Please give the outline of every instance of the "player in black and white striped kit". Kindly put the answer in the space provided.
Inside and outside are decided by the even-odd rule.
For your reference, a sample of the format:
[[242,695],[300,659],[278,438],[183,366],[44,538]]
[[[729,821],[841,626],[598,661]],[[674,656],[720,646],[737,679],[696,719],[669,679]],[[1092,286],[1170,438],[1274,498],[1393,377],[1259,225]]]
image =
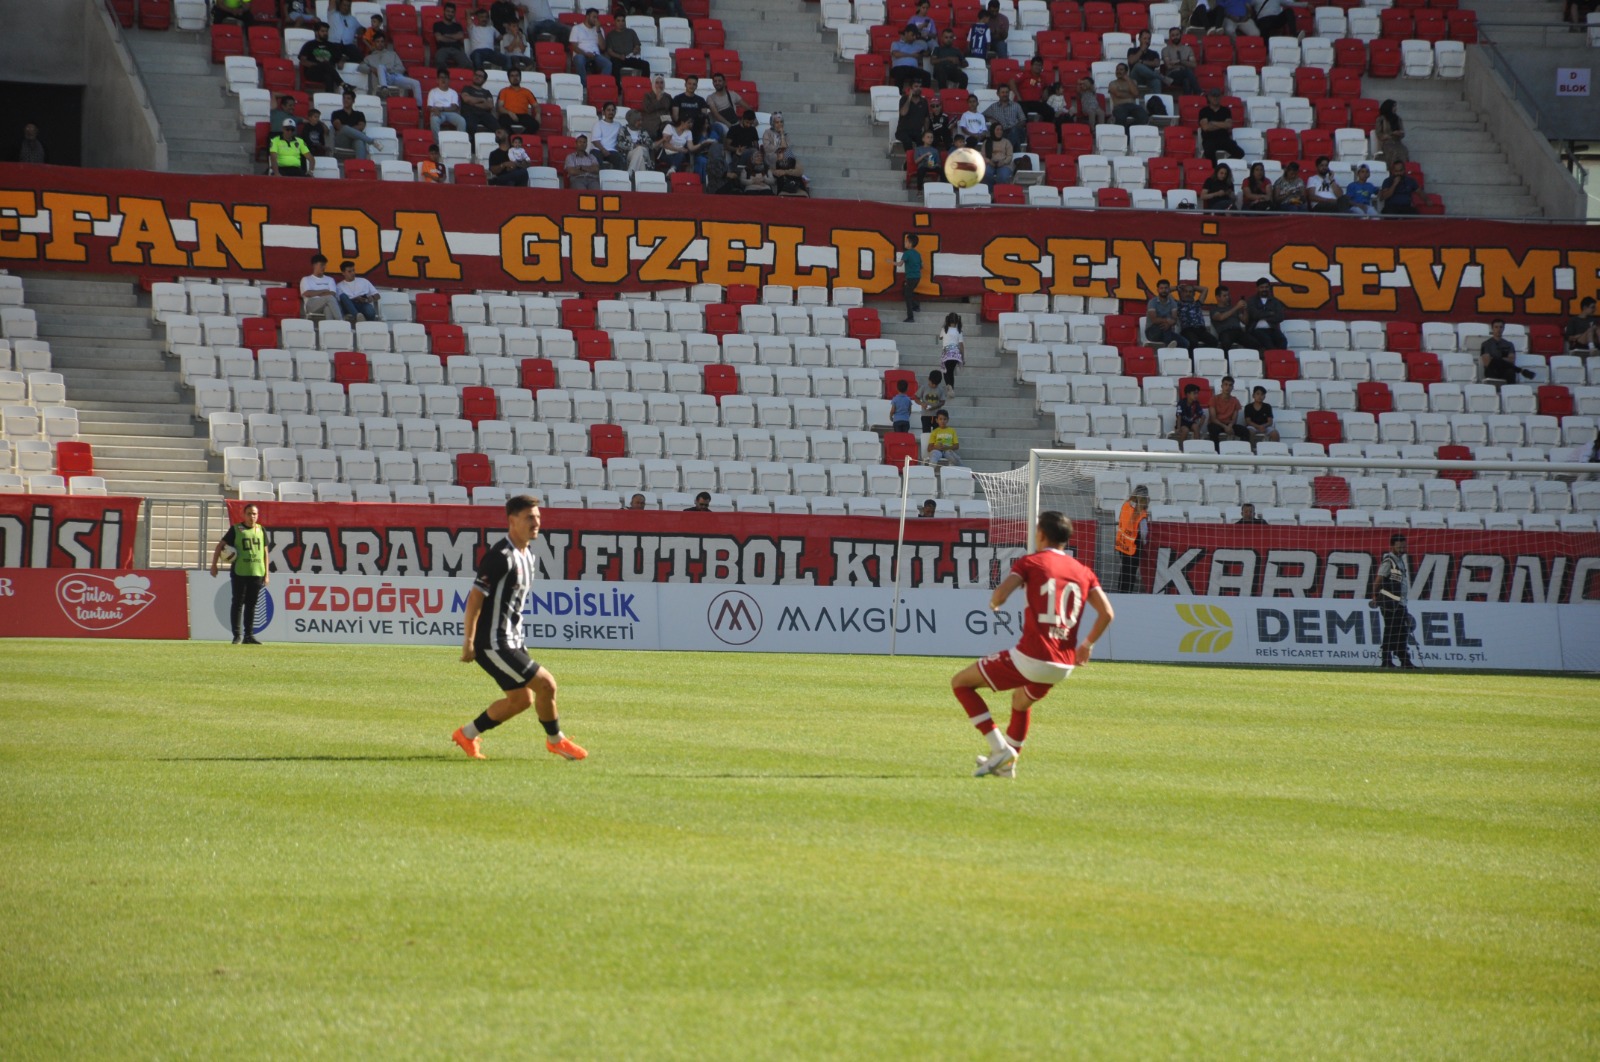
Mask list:
[[583,760],[588,753],[561,733],[557,705],[557,684],[552,674],[529,657],[525,647],[522,622],[523,604],[536,576],[536,561],[529,547],[541,528],[537,498],[520,494],[506,501],[507,536],[488,549],[481,560],[466,606],[461,662],[477,662],[506,693],[473,721],[455,731],[451,738],[470,758],[485,759],[480,749],[480,735],[533,706],[547,734],[547,751],[570,760]]

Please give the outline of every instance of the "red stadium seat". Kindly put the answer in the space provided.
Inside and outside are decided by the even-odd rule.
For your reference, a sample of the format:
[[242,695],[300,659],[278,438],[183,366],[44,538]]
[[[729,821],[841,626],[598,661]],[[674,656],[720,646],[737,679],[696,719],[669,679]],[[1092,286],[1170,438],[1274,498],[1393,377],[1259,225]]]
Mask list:
[[1233,39],[1237,56],[1237,65],[1247,65],[1259,70],[1267,64],[1269,58],[1267,44],[1264,38],[1241,35]]
[[704,330],[709,334],[720,336],[739,333],[740,329],[740,316],[738,306],[724,303],[705,306],[704,314]]
[[461,400],[462,418],[472,422],[475,428],[481,421],[497,419],[498,414],[498,404],[493,388],[481,386],[466,386],[461,389]]
[[1414,37],[1415,21],[1411,11],[1396,6],[1381,10],[1380,17],[1381,37],[1386,40],[1397,42]]
[[981,304],[980,315],[983,320],[992,323],[997,322],[1000,313],[1015,312],[1016,302],[1016,296],[1010,293],[1000,292],[984,292],[981,297]]
[[623,106],[630,109],[642,109],[646,97],[650,89],[651,82],[648,78],[633,76],[623,76],[621,80],[621,98]]
[[401,33],[414,36],[420,35],[421,29],[417,15],[417,9],[408,3],[387,3],[384,8],[384,25],[391,36]]
[[562,168],[567,157],[577,149],[577,142],[575,137],[560,135],[546,135],[545,139],[549,165],[558,169]]
[[597,304],[595,300],[584,298],[569,298],[560,302],[560,315],[561,327],[574,330],[595,329],[597,318]]
[[370,369],[365,353],[350,351],[340,351],[333,355],[333,381],[340,384],[347,390],[352,383],[370,383]]
[[729,305],[740,307],[748,305],[756,305],[760,300],[760,292],[756,285],[739,283],[727,285],[724,290],[724,302]]
[[456,477],[456,484],[469,490],[473,488],[491,486],[492,482],[490,459],[487,455],[479,453],[459,453],[455,455]]
[[914,465],[920,463],[920,451],[916,435],[909,433],[890,432],[883,436],[883,462],[897,468],[903,467],[907,460]]
[[1071,124],[1062,126],[1058,132],[1061,154],[1075,158],[1080,155],[1094,153],[1093,131],[1087,125]]
[[1269,379],[1280,382],[1286,382],[1300,379],[1300,369],[1296,354],[1292,351],[1284,349],[1270,349],[1263,352],[1263,363],[1265,375]]
[[1236,56],[1233,37],[1219,34],[1204,37],[1201,53],[1199,60],[1206,64],[1225,66],[1235,64]]
[[1401,354],[1406,368],[1406,377],[1408,381],[1421,383],[1426,387],[1443,381],[1442,365],[1438,355],[1431,352],[1414,351]]
[[1366,381],[1357,383],[1356,388],[1357,411],[1375,414],[1393,411],[1393,400],[1391,391],[1386,383]]
[[1116,27],[1116,15],[1113,5],[1102,0],[1090,0],[1082,5],[1082,12],[1085,30],[1098,34],[1114,31]]
[[298,82],[298,71],[294,63],[286,58],[278,57],[257,57],[261,78],[261,86],[274,95],[297,92]]
[[281,32],[274,26],[251,26],[246,34],[249,53],[259,60],[268,57],[283,57],[283,40]]
[[1318,128],[1304,131],[1300,135],[1301,152],[1302,172],[1308,174],[1314,171],[1314,159],[1325,156],[1332,158],[1334,154],[1334,143],[1332,131]]
[[1324,445],[1344,441],[1342,423],[1337,413],[1329,410],[1314,410],[1306,412],[1305,425],[1307,441]]
[[1122,374],[1142,381],[1145,377],[1158,375],[1157,355],[1152,348],[1140,346],[1127,346],[1119,349],[1122,362]]
[[1029,150],[1042,156],[1058,153],[1058,143],[1055,124],[1049,122],[1028,122],[1026,126],[1026,137]]
[[1105,343],[1118,347],[1139,345],[1141,341],[1139,322],[1140,318],[1130,315],[1113,315],[1105,318],[1104,323]]
[[993,205],[1005,205],[1020,206],[1025,205],[1025,189],[1020,185],[1009,183],[998,183],[991,189],[991,201]]
[[1069,59],[1070,55],[1070,39],[1065,32],[1057,30],[1048,30],[1037,33],[1035,39],[1035,54],[1046,60],[1047,66],[1052,61]]
[[1184,159],[1192,159],[1196,156],[1197,141],[1195,129],[1175,126],[1170,126],[1161,131],[1163,146],[1163,155],[1169,158]]
[[429,150],[436,142],[434,133],[429,129],[419,129],[412,128],[399,130],[401,138],[402,159],[413,164],[427,159]]
[[1529,349],[1530,353],[1546,357],[1562,354],[1565,346],[1564,337],[1561,325],[1542,323],[1529,325]]
[[414,66],[425,66],[426,60],[426,50],[425,43],[420,35],[394,34],[391,39],[394,50],[407,68]]
[[918,379],[914,371],[906,369],[885,370],[884,377],[884,399],[892,399],[897,392],[897,383],[904,380],[907,384],[908,393],[914,395],[918,393]]
[[1365,41],[1353,38],[1346,38],[1333,41],[1334,70],[1353,70],[1359,74],[1367,69],[1368,55]]
[[690,47],[673,50],[674,74],[679,77],[695,76],[704,79],[708,72],[708,56],[704,49]]
[[1313,478],[1312,484],[1313,494],[1313,506],[1333,512],[1351,508],[1351,494],[1348,481],[1341,476],[1331,475],[1320,475]]
[[1448,31],[1447,21],[1443,12],[1430,9],[1416,11],[1414,27],[1414,38],[1434,43],[1446,38]]
[[[1443,445],[1436,450],[1436,458],[1440,460],[1461,461],[1469,461],[1474,459],[1473,453],[1468,447],[1461,445]],[[1475,472],[1464,470],[1459,471],[1441,471],[1437,473],[1437,478],[1451,480],[1459,484],[1475,477]]]
[[558,383],[552,360],[545,358],[527,358],[520,362],[520,375],[521,387],[534,392],[544,389],[554,389]]
[[453,183],[459,186],[487,186],[487,173],[484,166],[473,163],[458,163],[453,168]]
[[1385,323],[1386,349],[1403,353],[1421,351],[1421,332],[1419,323],[1408,321],[1390,321]]
[[1143,4],[1120,3],[1115,8],[1118,30],[1137,38],[1139,33],[1150,28],[1149,8]]
[[609,424],[593,424],[588,426],[589,442],[589,456],[597,457],[604,463],[613,458],[626,456],[626,437],[624,431],[620,426]]
[[1368,47],[1369,57],[1368,74],[1373,77],[1389,79],[1398,77],[1401,70],[1402,60],[1398,41],[1381,39],[1369,42]]
[[855,307],[847,310],[846,316],[847,326],[847,336],[862,340],[881,338],[882,333],[878,310],[870,307]]
[[69,482],[77,476],[91,476],[95,474],[92,447],[90,443],[79,441],[63,441],[56,444],[55,457],[56,474]]
[[857,92],[868,92],[871,88],[885,83],[887,76],[887,64],[883,57],[871,54],[862,54],[854,57],[854,87]]
[[1538,411],[1540,415],[1551,416],[1561,419],[1574,414],[1575,410],[1574,396],[1567,387],[1560,385],[1542,385],[1537,388]]
[[1205,181],[1213,175],[1215,165],[1211,160],[1202,158],[1191,158],[1182,160],[1185,188],[1198,192],[1202,190]]
[[227,56],[241,56],[245,54],[245,39],[243,30],[239,25],[228,23],[221,23],[210,26],[211,50],[211,62],[220,65]]
[[691,23],[693,39],[696,46],[708,49],[723,49],[726,44],[726,32],[721,20],[710,18],[695,18]]
[[1146,187],[1164,192],[1180,188],[1182,184],[1182,170],[1178,159],[1159,157],[1147,159],[1146,168],[1147,172]]
[[385,119],[387,125],[391,128],[402,130],[416,130],[420,125],[420,110],[415,100],[408,96],[403,97],[392,97],[384,101]]
[[241,320],[241,343],[253,351],[276,346],[278,335],[277,319],[270,317],[252,317]]
[[1051,30],[1073,32],[1083,28],[1083,13],[1079,0],[1054,0],[1048,7]]
[[1083,32],[1069,32],[1068,36],[1073,60],[1090,63],[1103,60],[1102,45],[1099,32],[1081,31]]
[[267,315],[275,320],[287,317],[298,317],[301,312],[301,300],[297,289],[288,287],[266,288],[264,304]]
[[343,162],[343,175],[345,179],[364,180],[378,180],[377,163],[371,160],[348,159]]
[[597,109],[602,109],[605,103],[616,103],[620,101],[620,88],[615,78],[601,75],[591,75],[584,81],[585,101]]
[[425,326],[430,339],[430,351],[442,361],[448,357],[467,353],[463,326],[451,323],[433,323]]
[[1103,208],[1124,208],[1131,207],[1131,194],[1127,189],[1119,188],[1100,188],[1095,191],[1096,206]]
[[573,333],[578,358],[592,365],[597,362],[612,360],[613,353],[610,336],[606,332],[596,329],[574,329]]
[[1299,136],[1292,130],[1278,128],[1265,130],[1264,137],[1267,158],[1286,164],[1300,158]]
[[1477,43],[1479,39],[1477,16],[1476,11],[1466,10],[1452,10],[1447,13],[1446,19],[1449,39],[1466,43]]
[[1377,100],[1362,98],[1355,98],[1350,100],[1350,127],[1361,129],[1369,134],[1375,130],[1380,105]]
[[1315,101],[1328,95],[1329,77],[1324,71],[1315,67],[1299,67],[1294,70],[1293,81],[1295,88],[1295,95]]
[[547,75],[567,72],[568,56],[565,46],[557,42],[538,42],[533,45],[536,67],[540,72]]
[[719,404],[724,396],[739,394],[739,381],[736,367],[732,365],[708,364],[703,367],[703,392],[716,398]]
[[451,304],[449,295],[440,293],[424,292],[417,295],[414,300],[414,318],[419,323],[446,323],[450,321]]
[[1316,128],[1331,131],[1349,127],[1350,119],[1350,105],[1345,99],[1326,98],[1313,101]]
[[674,193],[695,194],[704,194],[704,188],[700,177],[696,173],[690,172],[686,173],[674,173],[670,175],[670,191]]

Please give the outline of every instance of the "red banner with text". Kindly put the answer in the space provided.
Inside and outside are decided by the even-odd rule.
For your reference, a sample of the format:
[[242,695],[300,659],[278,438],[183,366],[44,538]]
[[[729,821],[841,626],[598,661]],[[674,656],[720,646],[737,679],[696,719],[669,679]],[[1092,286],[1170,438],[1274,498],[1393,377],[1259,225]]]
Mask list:
[[[892,587],[899,520],[879,517],[809,517],[804,520],[765,514],[543,509],[541,534],[533,545],[543,579],[861,587]],[[488,507],[258,502],[261,524],[266,528],[274,573],[404,576],[460,576],[472,574],[483,551],[506,534],[504,510]],[[1003,576],[1020,550],[988,544],[988,521],[968,519],[910,519],[906,522],[902,587],[990,587]],[[1094,527],[1080,524],[1074,546],[1081,557],[1093,556]],[[229,502],[232,518],[241,519],[243,502]]]
[[47,571],[30,568],[0,568],[0,637],[46,637],[160,639],[188,639],[188,576],[181,570],[118,570]]
[[[1369,599],[1375,569],[1389,546],[1394,529],[1329,528],[1152,523],[1143,561],[1143,586],[1153,593],[1177,596],[1285,597]],[[1600,603],[1600,534],[1546,532],[1469,532],[1414,528],[1406,532],[1413,602],[1500,602],[1546,604]]]
[[123,496],[110,497],[0,494],[0,568],[124,568],[132,566],[140,498]]
[[1210,289],[1269,276],[1292,313],[1321,317],[1505,317],[1525,321],[1575,314],[1582,298],[1600,294],[1600,254],[1591,227],[1432,217],[1368,223],[1341,217],[1003,207],[955,211],[867,202],[584,192],[94,170],[0,164],[0,265],[160,277],[209,274],[294,283],[318,250],[335,262],[348,257],[377,285],[472,290],[650,289],[700,283],[859,287],[872,296],[898,289],[894,260],[907,234],[917,234],[925,263],[922,294],[965,296],[987,291],[1144,300],[1160,279],[1193,278]]

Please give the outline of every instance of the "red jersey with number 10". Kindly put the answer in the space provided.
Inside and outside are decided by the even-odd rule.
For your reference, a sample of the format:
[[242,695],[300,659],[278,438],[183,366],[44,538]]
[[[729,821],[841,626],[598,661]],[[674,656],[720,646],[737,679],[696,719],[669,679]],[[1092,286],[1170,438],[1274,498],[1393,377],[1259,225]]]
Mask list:
[[1021,637],[1014,652],[1035,660],[1074,666],[1079,622],[1089,593],[1100,586],[1098,578],[1090,568],[1060,549],[1051,549],[1026,555],[1013,562],[1012,572],[1022,577],[1025,584],[1026,604]]

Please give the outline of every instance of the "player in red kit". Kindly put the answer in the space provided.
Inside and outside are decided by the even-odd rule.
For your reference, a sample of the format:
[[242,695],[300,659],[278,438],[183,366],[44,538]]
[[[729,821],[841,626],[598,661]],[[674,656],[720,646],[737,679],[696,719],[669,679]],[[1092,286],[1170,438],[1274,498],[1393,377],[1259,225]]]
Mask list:
[[[1060,512],[1048,511],[1039,514],[1035,536],[1036,552],[1020,557],[991,596],[990,609],[997,612],[1017,588],[1025,588],[1026,603],[1020,639],[1015,648],[987,656],[959,672],[952,680],[953,693],[993,751],[987,756],[978,756],[976,776],[1014,777],[1018,758],[1029,729],[1032,705],[1047,696],[1052,686],[1069,676],[1075,666],[1088,663],[1094,644],[1114,620],[1112,607],[1093,570],[1065,552],[1072,535],[1072,521]],[[1005,733],[998,730],[978,689],[1013,690],[1010,721]],[[1085,603],[1093,608],[1097,618],[1087,637],[1080,644],[1077,632]]]

